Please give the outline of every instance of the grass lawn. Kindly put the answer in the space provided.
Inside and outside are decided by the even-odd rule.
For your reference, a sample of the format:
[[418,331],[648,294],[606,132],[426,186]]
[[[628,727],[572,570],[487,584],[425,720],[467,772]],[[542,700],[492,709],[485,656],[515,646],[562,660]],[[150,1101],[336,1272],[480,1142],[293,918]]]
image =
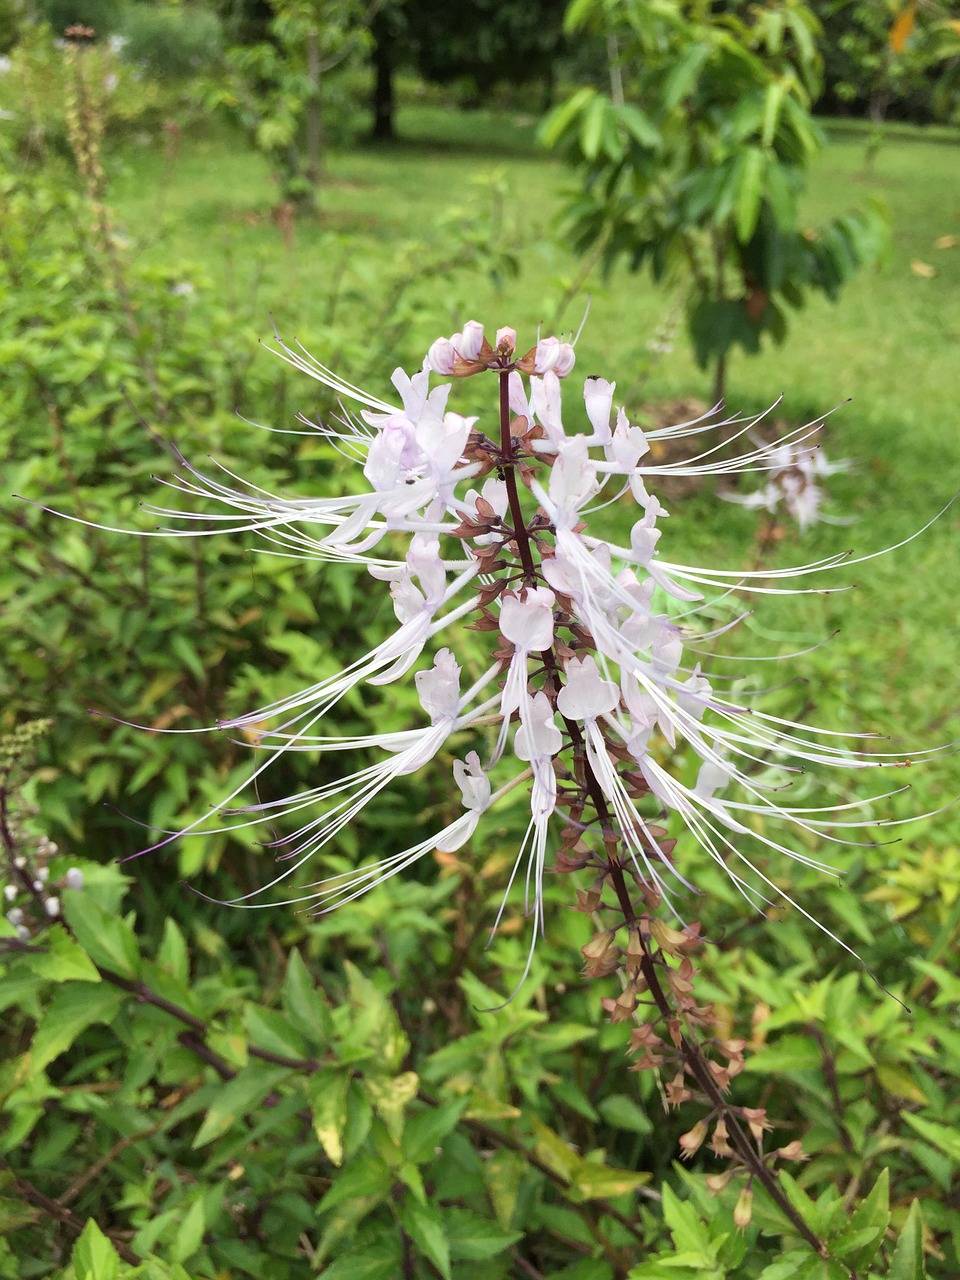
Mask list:
[[[112,195],[123,223],[158,259],[196,261],[267,334],[270,315],[324,361],[331,283],[362,265],[369,277],[341,290],[337,321],[362,329],[376,285],[376,261],[388,268],[411,241],[429,241],[450,210],[489,202],[495,184],[503,235],[518,255],[518,275],[500,288],[475,269],[435,288],[424,282],[396,362],[415,362],[431,340],[474,315],[491,327],[508,322],[528,336],[539,322],[555,323],[560,300],[580,270],[555,228],[569,176],[561,164],[536,150],[531,120],[420,106],[403,110],[397,146],[363,146],[330,153],[320,219],[296,225],[292,244],[285,246],[268,213],[276,197],[266,165],[231,136],[214,132],[186,139],[175,162],[129,145],[118,159]],[[784,396],[783,416],[801,422],[849,400],[828,423],[828,454],[858,458],[858,470],[831,482],[835,507],[854,518],[850,530],[820,525],[798,543],[788,536],[780,562],[806,561],[851,545],[859,555],[898,542],[926,523],[960,487],[960,241],[937,248],[939,237],[960,237],[960,152],[955,135],[894,132],[868,174],[864,168],[864,136],[838,124],[813,175],[805,207],[811,223],[876,197],[887,205],[893,226],[893,250],[883,267],[857,278],[837,306],[816,298],[796,321],[785,348],[732,361],[730,406],[758,409]],[[834,575],[831,586],[856,581],[858,591],[784,602],[769,597],[742,633],[747,648],[802,647],[838,627],[842,632],[811,662],[800,660],[795,669],[816,672],[806,697],[818,710],[812,718],[844,728],[882,728],[916,749],[955,738],[959,650],[955,603],[960,576],[960,507],[955,507],[918,541],[886,557]],[[695,367],[681,332],[673,352],[651,369],[646,343],[675,306],[675,297],[641,277],[619,271],[606,281],[594,272],[583,279],[561,317],[565,327],[578,326],[589,294],[592,308],[578,350],[579,368],[616,378],[634,403],[680,394],[708,395],[709,378]],[[702,494],[689,501],[690,520],[676,507],[663,543],[671,557],[731,566],[750,558],[752,515]],[[952,759],[918,772],[914,809],[935,807],[960,794],[960,771]],[[957,841],[960,817],[952,811],[924,825],[923,839],[939,844]]]

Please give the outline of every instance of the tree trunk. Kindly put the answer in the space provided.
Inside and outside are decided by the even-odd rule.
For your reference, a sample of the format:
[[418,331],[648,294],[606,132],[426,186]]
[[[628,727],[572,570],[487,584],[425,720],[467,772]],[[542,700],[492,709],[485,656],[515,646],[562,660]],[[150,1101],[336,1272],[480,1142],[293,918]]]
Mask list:
[[375,19],[373,26],[374,44],[372,56],[375,74],[372,103],[373,113],[372,138],[379,141],[394,141],[396,137],[394,122],[395,113],[394,72],[394,63],[391,37],[385,24]]
[[305,168],[306,177],[315,186],[320,182],[322,171],[323,127],[320,92],[321,69],[318,37],[315,29],[311,29],[307,38],[307,76],[310,86],[310,95],[306,105],[306,117],[305,122],[307,162]]

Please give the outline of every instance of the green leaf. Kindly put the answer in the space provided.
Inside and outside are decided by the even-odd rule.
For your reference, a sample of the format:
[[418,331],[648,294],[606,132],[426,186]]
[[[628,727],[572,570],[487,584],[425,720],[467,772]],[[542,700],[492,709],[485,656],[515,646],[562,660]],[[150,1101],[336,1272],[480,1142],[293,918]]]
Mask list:
[[37,975],[58,982],[77,980],[97,983],[101,981],[99,972],[85,951],[66,931],[63,925],[56,924],[43,935],[42,944],[43,950],[33,954],[31,958],[31,967]]
[[898,1239],[886,1280],[923,1280],[926,1275],[923,1250],[923,1222],[919,1202],[914,1199]]
[[797,1275],[801,1267],[810,1261],[810,1253],[808,1249],[790,1251],[763,1270],[757,1280],[790,1280]]
[[512,1224],[517,1205],[520,1188],[529,1171],[529,1166],[525,1156],[505,1148],[494,1152],[484,1164],[483,1177],[500,1228],[508,1229]]
[[582,152],[588,160],[595,161],[600,153],[600,146],[604,132],[609,102],[600,95],[596,95],[589,104],[583,114],[579,139]]
[[564,1142],[555,1132],[534,1116],[531,1121],[536,1140],[536,1155],[552,1171],[570,1184],[581,1162],[581,1157]]
[[170,1247],[170,1258],[175,1262],[184,1262],[198,1250],[202,1242],[206,1222],[203,1195],[196,1198],[184,1216],[178,1213],[178,1227]]
[[338,1175],[318,1206],[320,1212],[326,1212],[347,1200],[371,1198],[380,1200],[387,1195],[393,1183],[393,1174],[384,1162],[373,1155],[366,1154],[357,1157]]
[[76,1280],[115,1280],[119,1276],[120,1260],[112,1244],[102,1232],[94,1220],[90,1218],[72,1250],[71,1260],[76,1276]]
[[436,1148],[456,1126],[469,1100],[464,1097],[427,1107],[424,1111],[407,1118],[403,1137],[402,1146],[405,1156],[416,1163],[423,1163],[433,1158]]
[[311,1045],[327,1046],[333,1036],[333,1022],[325,1001],[319,992],[298,950],[294,947],[288,961],[282,989],[282,1001],[290,1023]]
[[652,150],[658,148],[661,142],[661,134],[646,114],[640,108],[630,104],[625,104],[614,108],[617,119],[631,136],[644,147]]
[[671,111],[690,93],[697,81],[704,64],[712,52],[710,44],[699,43],[691,46],[675,64],[665,80],[662,91],[661,100],[666,111]]
[[956,1164],[960,1164],[960,1133],[944,1124],[932,1122],[919,1115],[908,1112],[903,1112],[903,1119],[928,1142],[946,1154]]
[[550,112],[541,126],[540,137],[543,144],[549,148],[553,148],[569,129],[578,116],[584,112],[587,106],[597,95],[593,88],[582,88],[571,96],[568,100]]
[[398,1215],[401,1226],[416,1246],[437,1269],[446,1280],[451,1280],[450,1259],[450,1250],[438,1208],[431,1204],[423,1205],[407,1198],[401,1205]]
[[[840,1238],[831,1242],[831,1251],[840,1255],[852,1270],[860,1271],[869,1266],[879,1249],[889,1224],[889,1170],[884,1168],[867,1197],[860,1203],[846,1225],[846,1229]],[[860,1232],[869,1232],[861,1241],[855,1243],[853,1238]]]
[[629,1096],[621,1094],[615,1094],[598,1102],[599,1113],[606,1122],[623,1131],[644,1135],[653,1131],[653,1124],[646,1112]]
[[139,972],[140,956],[132,926],[120,916],[108,913],[93,898],[91,894],[81,889],[67,889],[63,895],[63,908],[65,917],[77,939],[95,964],[113,971],[126,978],[136,978]]
[[197,1149],[222,1136],[243,1116],[257,1108],[266,1096],[273,1091],[279,1082],[289,1074],[289,1070],[257,1062],[243,1069],[231,1080],[219,1086],[214,1098],[192,1143],[193,1149]]
[[394,1280],[402,1271],[402,1260],[399,1234],[392,1239],[386,1238],[375,1244],[347,1251],[322,1271],[323,1280]]
[[347,1097],[350,1084],[350,1072],[329,1070],[314,1074],[308,1081],[307,1092],[310,1099],[315,1133],[329,1159],[339,1167],[342,1163],[344,1154],[343,1137],[347,1121]]
[[776,133],[782,106],[786,93],[786,88],[782,80],[775,80],[767,89],[764,100],[763,119],[761,133],[761,140],[764,147],[770,147]]
[[738,240],[744,244],[750,240],[756,228],[760,211],[763,186],[763,177],[767,162],[767,158],[763,151],[755,147],[747,147],[738,158],[738,186],[736,198],[736,223]]
[[246,1030],[252,1045],[278,1055],[295,1059],[303,1059],[305,1055],[305,1045],[300,1037],[289,1024],[285,1014],[254,1004],[247,1004],[244,1011]]
[[189,984],[189,960],[185,941],[182,933],[171,917],[165,920],[163,939],[156,958],[157,965],[168,970],[177,981],[184,985]]
[[713,1261],[713,1254],[709,1233],[706,1226],[701,1220],[693,1204],[680,1199],[668,1184],[664,1184],[662,1206],[663,1218],[669,1229],[678,1252],[694,1254],[703,1259]]
[[460,1261],[481,1261],[496,1257],[523,1236],[523,1232],[505,1232],[493,1221],[467,1209],[452,1208],[443,1211],[443,1221],[449,1243],[451,1259]]
[[71,1046],[79,1034],[94,1023],[110,1024],[126,999],[125,993],[103,983],[89,983],[83,982],[61,987],[57,990],[35,1034],[29,1051],[31,1071],[38,1072]]

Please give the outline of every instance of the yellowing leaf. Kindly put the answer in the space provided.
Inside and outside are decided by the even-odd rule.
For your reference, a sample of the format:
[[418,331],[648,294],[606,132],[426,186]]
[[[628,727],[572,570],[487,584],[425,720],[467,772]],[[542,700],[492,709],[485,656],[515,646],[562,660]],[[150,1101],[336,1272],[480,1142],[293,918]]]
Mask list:
[[[953,234],[946,234],[937,238],[934,243],[934,247],[939,250],[943,250],[957,247],[960,243],[960,236]],[[958,23],[958,31],[960,31],[960,23]]]
[[651,1175],[645,1171],[640,1173],[594,1164],[585,1160],[580,1165],[568,1194],[571,1199],[578,1201],[594,1199],[606,1199],[632,1192],[645,1183],[650,1181]]
[[931,265],[920,260],[915,260],[911,262],[911,271],[919,277],[926,279],[933,278],[936,274],[936,269]]
[[407,1071],[393,1078],[383,1078],[369,1077],[364,1081],[364,1088],[374,1107],[386,1125],[391,1137],[398,1143],[403,1131],[404,1113],[407,1106],[416,1096],[419,1085],[419,1079],[416,1073]]
[[336,1166],[340,1166],[344,1157],[343,1136],[347,1120],[347,1095],[350,1079],[348,1072],[324,1072],[313,1076],[308,1087],[312,1108],[314,1132],[328,1157]]
[[898,54],[903,52],[914,27],[916,12],[916,4],[913,0],[897,18],[891,27],[889,34],[889,45],[892,51]]

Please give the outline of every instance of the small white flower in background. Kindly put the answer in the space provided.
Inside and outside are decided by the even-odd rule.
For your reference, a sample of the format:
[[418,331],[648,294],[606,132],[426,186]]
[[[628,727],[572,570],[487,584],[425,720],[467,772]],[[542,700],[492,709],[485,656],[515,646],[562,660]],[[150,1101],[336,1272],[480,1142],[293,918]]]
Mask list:
[[[827,465],[807,444],[812,428],[801,428],[775,449],[748,439],[758,420],[734,419],[748,443],[739,459],[721,455],[711,441],[693,459],[653,464],[650,443],[714,430],[700,421],[644,432],[614,405],[615,383],[587,377],[581,405],[561,406],[561,381],[575,365],[572,345],[548,336],[518,358],[515,330],[502,328],[493,345],[473,320],[461,332],[434,342],[419,372],[392,374],[399,404],[368,394],[278,339],[280,358],[337,393],[343,409],[339,421],[313,428],[355,466],[355,489],[334,497],[287,497],[240,483],[227,471],[205,475],[186,462],[174,488],[226,511],[149,509],[164,525],[144,536],[258,535],[269,552],[354,566],[389,587],[397,628],[367,653],[347,656],[344,669],[274,703],[221,722],[219,728],[250,740],[256,758],[247,782],[225,798],[221,810],[159,840],[151,850],[194,832],[268,825],[281,868],[265,889],[233,901],[239,906],[268,906],[259,897],[320,859],[317,879],[295,886],[287,900],[324,910],[352,899],[436,850],[457,850],[476,832],[485,812],[524,788],[531,816],[509,881],[524,879],[526,909],[543,929],[542,880],[547,867],[605,869],[612,849],[645,894],[668,899],[685,878],[683,840],[668,839],[664,822],[672,813],[754,906],[780,898],[780,888],[748,858],[750,844],[829,870],[801,849],[813,835],[822,844],[844,844],[847,831],[876,823],[861,815],[878,797],[821,807],[789,803],[788,784],[810,763],[853,772],[906,763],[887,753],[864,754],[849,744],[863,738],[793,723],[723,694],[701,669],[702,648],[730,628],[696,621],[711,599],[742,587],[756,594],[811,590],[786,584],[856,562],[843,553],[783,571],[726,571],[686,565],[661,554],[666,512],[653,491],[660,476],[768,475],[782,461],[803,472],[807,489]],[[463,811],[442,829],[372,865],[324,876],[322,859],[336,848],[337,836],[381,790],[450,750]],[[401,679],[414,666],[422,721],[404,730],[350,737],[334,733],[337,706],[344,697]],[[291,751],[331,757],[359,751],[360,765],[298,795],[240,803],[247,788],[263,793],[272,764]],[[446,408],[452,385],[430,386],[435,372],[448,376],[496,375],[498,412],[491,427]],[[612,541],[591,531],[615,498],[631,494],[639,508],[627,538]],[[467,624],[488,649],[469,681],[455,653]],[[665,762],[681,743],[699,760],[693,786],[673,774]]]
[[84,882],[83,872],[79,868],[72,867],[67,870],[64,878],[66,887],[77,889],[82,889]]
[[721,495],[725,500],[732,501],[753,509],[762,509],[773,515],[782,505],[803,531],[813,522],[847,523],[823,512],[824,491],[819,482],[832,475],[849,471],[852,463],[845,459],[830,463],[824,452],[815,442],[788,442],[761,446],[765,459],[760,469],[768,471],[766,483],[759,489],[749,494],[726,492]]

